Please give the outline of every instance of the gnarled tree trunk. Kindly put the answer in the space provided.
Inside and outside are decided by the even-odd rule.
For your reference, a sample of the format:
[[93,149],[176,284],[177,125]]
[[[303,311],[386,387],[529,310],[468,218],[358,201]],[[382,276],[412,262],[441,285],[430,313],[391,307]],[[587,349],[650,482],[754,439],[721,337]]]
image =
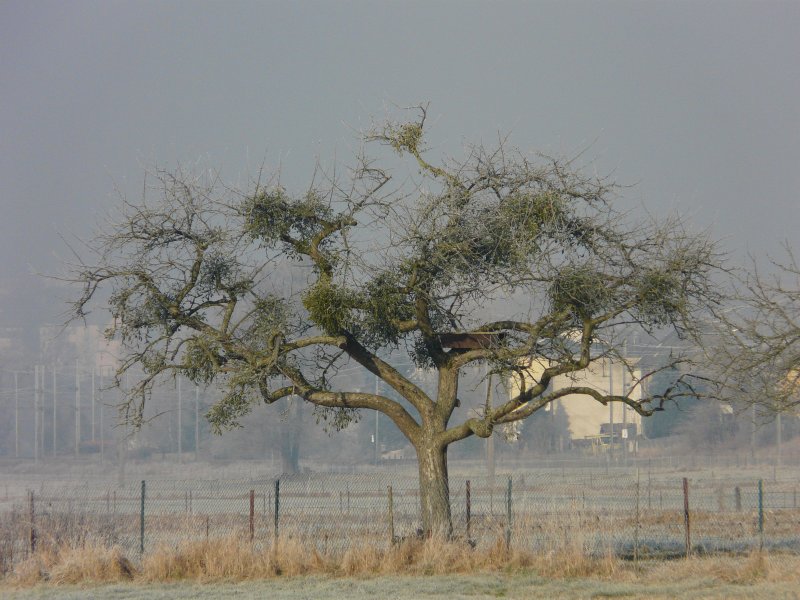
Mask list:
[[423,531],[426,536],[435,536],[450,537],[453,531],[450,506],[449,485],[447,462],[447,447],[424,442],[416,448],[418,458],[420,495]]

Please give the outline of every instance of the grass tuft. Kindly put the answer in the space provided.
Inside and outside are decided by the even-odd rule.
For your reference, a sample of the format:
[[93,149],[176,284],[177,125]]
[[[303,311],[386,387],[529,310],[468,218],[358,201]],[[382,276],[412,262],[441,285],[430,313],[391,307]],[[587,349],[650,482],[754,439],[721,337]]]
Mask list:
[[86,582],[97,583],[107,583],[131,580],[137,574],[133,565],[116,546],[110,548],[97,545],[88,545],[78,548],[67,546],[54,550],[48,550],[37,553],[18,564],[9,577],[10,582],[21,586],[32,585],[45,581],[57,584],[73,584]]

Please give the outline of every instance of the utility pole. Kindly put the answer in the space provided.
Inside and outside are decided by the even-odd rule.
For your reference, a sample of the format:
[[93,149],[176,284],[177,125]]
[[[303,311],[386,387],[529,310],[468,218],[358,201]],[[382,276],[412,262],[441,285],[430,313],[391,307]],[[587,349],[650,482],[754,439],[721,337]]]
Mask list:
[[[614,460],[614,403],[613,401],[609,403],[609,423],[610,427],[609,448],[609,458],[612,463]],[[609,366],[609,393],[612,397],[614,395],[613,362],[609,356],[608,360]]]
[[776,420],[777,438],[777,452],[776,463],[777,467],[781,467],[782,453],[782,437],[781,414],[779,411],[776,416]]
[[54,362],[53,367],[52,377],[53,383],[53,456],[55,457],[57,454],[57,404],[56,381],[56,367]]
[[756,449],[756,408],[754,403],[751,409],[751,438],[750,442],[751,448],[751,458],[754,464],[755,463]]
[[45,409],[44,405],[45,391],[45,376],[46,374],[44,365],[40,365],[40,400],[39,404],[40,416],[40,455],[43,460],[45,457]]
[[91,374],[91,439],[93,443],[96,439],[95,432],[96,392],[95,371],[95,367],[93,364]]
[[199,461],[199,385],[196,384],[195,387],[195,448],[195,461]]
[[[628,413],[628,405],[622,404],[623,429],[622,446],[623,463],[627,463],[628,445],[627,419]],[[621,383],[622,387],[621,392],[623,396],[627,396],[627,382],[626,378],[627,362],[627,340],[623,342],[622,353],[621,376]]]
[[99,419],[100,453],[101,463],[104,462],[104,433],[103,429],[104,423],[104,368],[101,364],[99,376]]
[[17,371],[14,371],[14,383],[15,411],[15,458],[19,458],[19,396],[18,379],[18,375]]
[[34,368],[34,458],[35,464],[38,463],[39,453],[39,400],[40,390],[39,365],[35,365]]
[[[379,464],[380,455],[379,442],[379,411],[375,410],[375,455],[374,459],[375,465]],[[379,395],[379,379],[377,375],[375,377],[375,396]]]
[[79,458],[79,449],[81,432],[80,423],[80,382],[79,359],[76,359],[75,364],[75,442],[74,447],[75,457]]
[[176,376],[177,386],[177,446],[179,462],[182,462],[182,415],[181,380],[180,376]]
[[[487,460],[487,471],[490,489],[494,490],[495,474],[495,456],[494,437],[493,430],[487,439],[487,444],[486,448],[487,452],[486,456]],[[492,377],[491,373],[489,373],[487,379],[487,392],[485,410],[485,414],[488,414],[492,409],[493,396]]]
[[[118,461],[119,465],[118,476],[118,482],[121,487],[125,485],[125,471],[127,459],[128,447],[128,421],[126,418],[122,424],[120,438],[117,443]],[[129,392],[129,375],[127,371],[125,372],[124,393],[125,397]]]

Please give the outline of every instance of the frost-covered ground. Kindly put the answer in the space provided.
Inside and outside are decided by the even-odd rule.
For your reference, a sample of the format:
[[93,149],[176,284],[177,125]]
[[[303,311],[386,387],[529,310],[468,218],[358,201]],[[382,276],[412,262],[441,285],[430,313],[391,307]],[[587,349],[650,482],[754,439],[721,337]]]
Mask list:
[[0,587],[0,597],[10,600],[32,600],[36,598],[57,598],[61,600],[117,599],[122,600],[166,599],[216,599],[283,598],[290,600],[330,598],[346,598],[350,600],[373,600],[377,598],[391,598],[398,600],[425,598],[463,598],[473,600],[484,598],[676,598],[680,599],[697,598],[800,598],[800,588],[795,581],[762,581],[746,584],[726,583],[706,577],[685,578],[669,583],[644,579],[620,582],[586,578],[549,580],[533,575],[474,575],[470,576],[446,576],[346,578],[304,577],[273,579],[264,581],[239,583],[185,583],[148,585],[130,584],[91,587],[45,586],[21,590]]
[[248,599],[277,598],[290,600],[321,599],[374,600],[384,598],[396,600],[424,599],[543,598],[675,598],[679,599],[716,598],[792,599],[800,597],[800,588],[796,582],[779,582],[761,581],[747,585],[724,583],[707,578],[686,578],[670,583],[646,581],[618,582],[588,579],[547,580],[531,575],[483,575],[475,576],[378,577],[369,579],[301,577],[232,584],[209,584],[187,583],[163,585],[118,585],[93,587],[45,586],[21,590],[0,587],[0,597],[9,600],[30,600],[42,598],[66,600],[220,599]]

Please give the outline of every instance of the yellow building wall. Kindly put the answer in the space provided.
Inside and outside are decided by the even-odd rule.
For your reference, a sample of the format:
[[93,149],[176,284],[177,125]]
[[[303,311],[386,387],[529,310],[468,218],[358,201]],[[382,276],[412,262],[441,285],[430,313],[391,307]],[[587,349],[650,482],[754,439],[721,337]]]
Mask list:
[[[555,401],[543,410],[554,410],[566,413],[571,440],[582,439],[586,437],[599,435],[601,425],[612,421],[616,424],[624,422],[637,425],[637,431],[641,432],[641,416],[629,407],[620,403],[614,403],[604,406],[591,397],[581,394],[569,394]],[[623,395],[630,391],[633,382],[642,376],[639,368],[633,367],[633,379],[627,368],[621,363],[603,359],[592,363],[588,368],[572,374],[556,376],[551,382],[551,389],[555,391],[576,386],[590,387],[602,392],[618,395]],[[526,372],[526,389],[538,383],[545,367],[541,361],[533,360]],[[520,389],[520,381],[516,378],[509,383],[512,396],[518,394]],[[629,394],[633,400],[639,400],[643,397],[640,385]],[[637,359],[628,359],[630,364],[636,365]]]

